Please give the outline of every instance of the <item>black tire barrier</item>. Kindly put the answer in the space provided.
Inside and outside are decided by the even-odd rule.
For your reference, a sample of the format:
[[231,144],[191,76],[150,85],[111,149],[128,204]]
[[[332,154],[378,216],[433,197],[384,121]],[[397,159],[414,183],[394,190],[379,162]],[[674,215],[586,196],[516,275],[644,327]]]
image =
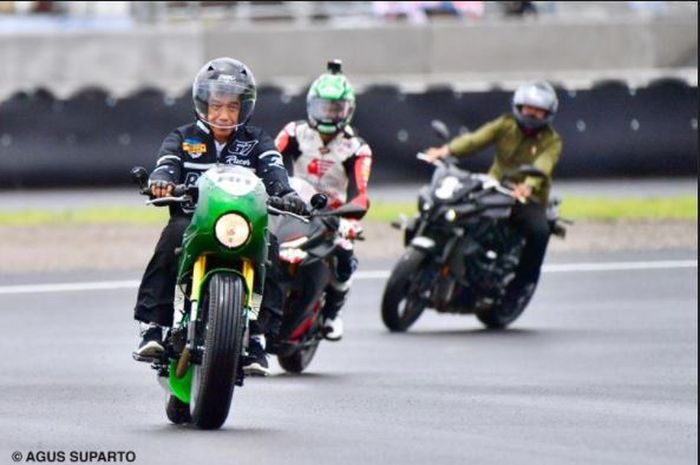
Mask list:
[[[58,100],[42,88],[31,93],[20,92],[0,104],[0,172],[4,177],[3,188],[123,185],[130,183],[129,170],[133,165],[143,165],[152,170],[160,143],[171,130],[192,120],[194,116],[189,93],[170,99],[159,90],[145,89],[127,98],[115,99],[102,89],[88,88],[66,100]],[[573,91],[559,87],[560,109],[554,124],[564,140],[564,150],[555,174],[557,178],[698,176],[698,89],[679,80],[661,79],[643,88],[631,89],[622,81],[603,81],[586,90]],[[395,86],[373,86],[359,94],[354,124],[375,152],[372,183],[426,181],[431,169],[414,158],[417,151],[443,143],[431,132],[430,121],[435,118],[443,120],[454,134],[474,130],[487,121],[509,111],[512,92],[498,89],[482,92],[457,92],[450,87],[432,87],[421,93],[403,93]],[[261,87],[252,123],[265,128],[273,138],[286,122],[305,118],[305,91],[290,97],[277,87]],[[467,169],[484,172],[492,161],[493,148],[461,162]]]

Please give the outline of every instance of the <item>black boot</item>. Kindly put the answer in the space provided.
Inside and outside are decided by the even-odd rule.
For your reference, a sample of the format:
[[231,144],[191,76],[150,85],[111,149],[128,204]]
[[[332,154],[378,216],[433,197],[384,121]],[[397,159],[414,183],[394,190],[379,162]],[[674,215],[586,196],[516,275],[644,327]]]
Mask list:
[[268,376],[270,373],[268,360],[265,348],[265,341],[263,335],[250,335],[247,355],[244,360],[243,370],[246,375],[261,376]]
[[163,329],[161,326],[154,323],[141,323],[141,338],[142,338],[137,350],[133,354],[133,358],[138,361],[151,362],[160,358],[164,351],[163,340]]
[[346,300],[349,289],[338,290],[330,285],[326,291],[325,302],[322,312],[324,337],[329,340],[333,341],[337,341],[341,339],[343,334],[343,323],[341,317],[341,310]]

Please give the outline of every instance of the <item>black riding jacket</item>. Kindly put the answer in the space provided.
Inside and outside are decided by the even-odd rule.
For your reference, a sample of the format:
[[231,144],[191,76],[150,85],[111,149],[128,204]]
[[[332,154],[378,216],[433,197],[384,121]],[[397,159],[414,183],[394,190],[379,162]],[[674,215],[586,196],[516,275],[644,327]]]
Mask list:
[[[288,175],[281,157],[272,138],[260,128],[244,125],[237,129],[218,155],[214,138],[206,124],[200,121],[177,128],[165,138],[159,151],[155,169],[150,176],[150,181],[164,181],[180,184],[193,185],[204,172],[217,163],[222,163],[241,166],[251,169],[263,182],[269,196],[282,196],[293,191],[289,184]],[[177,204],[170,207],[170,215],[189,216],[193,211],[193,206]]]

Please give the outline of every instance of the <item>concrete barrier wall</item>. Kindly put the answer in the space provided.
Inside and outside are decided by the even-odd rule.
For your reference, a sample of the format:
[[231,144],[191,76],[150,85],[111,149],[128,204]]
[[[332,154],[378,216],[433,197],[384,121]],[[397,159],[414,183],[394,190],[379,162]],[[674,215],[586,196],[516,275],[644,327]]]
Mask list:
[[[41,186],[115,185],[130,183],[128,172],[133,165],[143,165],[152,170],[160,143],[171,130],[192,120],[192,103],[188,92],[173,100],[157,90],[144,90],[125,99],[114,99],[103,89],[87,89],[68,100],[61,100],[46,92],[30,94],[20,93],[0,104],[0,172],[3,188]],[[559,89],[561,103],[555,126],[564,139],[564,151],[556,172],[558,178],[665,176],[698,176],[698,89],[680,81],[664,80],[640,89],[630,89],[622,82],[602,82],[587,91]],[[358,108],[354,122],[359,132],[373,148],[375,155],[372,183],[425,180],[429,169],[415,158],[416,151],[442,143],[433,135],[429,125],[432,118],[444,119],[454,134],[471,130],[509,110],[510,91],[494,91],[460,93],[449,87],[432,89],[423,93],[405,94],[393,86],[367,88],[358,98]],[[305,118],[305,99],[303,93],[291,98],[278,88],[263,86],[260,90],[253,122],[274,136],[287,121]],[[485,172],[492,159],[492,150],[464,161],[466,169]]]
[[45,87],[58,96],[66,97],[90,85],[100,86],[115,96],[123,96],[153,85],[176,96],[188,87],[193,76],[206,59],[218,56],[234,56],[250,65],[260,84],[284,85],[288,83],[306,84],[320,71],[328,57],[345,60],[347,72],[359,82],[389,81],[398,84],[406,75],[424,80],[447,75],[478,79],[478,73],[508,73],[539,72],[543,78],[562,71],[628,70],[680,66],[697,51],[697,15],[691,17],[639,18],[601,22],[548,19],[491,23],[439,22],[428,25],[403,24],[354,26],[350,28],[314,25],[303,29],[290,25],[266,25],[235,29],[225,24],[210,27],[178,26],[107,32],[72,32],[48,34],[17,33],[0,35],[0,101],[20,89]]

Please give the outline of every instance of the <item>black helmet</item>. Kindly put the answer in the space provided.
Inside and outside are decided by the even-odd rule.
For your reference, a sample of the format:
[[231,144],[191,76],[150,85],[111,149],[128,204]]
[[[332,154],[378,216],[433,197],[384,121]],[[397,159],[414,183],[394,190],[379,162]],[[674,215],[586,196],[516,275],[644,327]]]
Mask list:
[[192,88],[192,95],[197,116],[205,123],[218,127],[208,121],[208,111],[209,99],[212,94],[218,94],[240,96],[241,107],[238,124],[221,129],[230,129],[246,124],[253,112],[256,99],[256,83],[252,72],[243,62],[227,57],[212,59],[203,66],[196,76]]

